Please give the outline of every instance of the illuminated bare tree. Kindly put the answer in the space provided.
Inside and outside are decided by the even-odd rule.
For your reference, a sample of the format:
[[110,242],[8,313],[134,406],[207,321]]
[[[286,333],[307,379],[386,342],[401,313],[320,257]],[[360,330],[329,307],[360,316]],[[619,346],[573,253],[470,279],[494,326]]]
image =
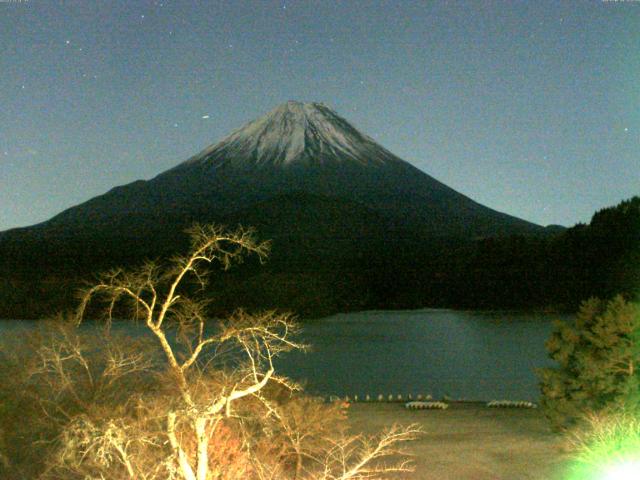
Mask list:
[[[194,299],[189,293],[192,283],[205,286],[208,265],[219,263],[225,270],[251,253],[264,261],[270,245],[257,241],[252,230],[240,229],[230,233],[217,226],[196,226],[191,229],[192,243],[190,253],[174,258],[166,269],[152,262],[132,271],[118,269],[101,276],[96,284],[85,290],[73,321],[80,326],[93,300],[103,301],[107,328],[126,305],[132,317],[142,322],[156,344],[155,354],[147,348],[119,348],[120,341],[106,341],[99,354],[82,342],[77,332],[69,332],[67,325],[38,347],[31,375],[52,394],[50,400],[41,399],[41,408],[61,425],[54,452],[42,479],[106,478],[203,480],[244,478],[253,479],[281,478],[337,480],[382,478],[386,474],[410,471],[407,461],[384,466],[377,460],[398,453],[396,443],[415,437],[418,431],[414,426],[391,429],[375,441],[345,435],[338,405],[328,406],[295,393],[300,388],[289,379],[276,374],[273,360],[284,352],[305,347],[294,339],[298,328],[290,315],[268,311],[252,315],[242,310],[212,325],[207,313],[207,301]],[[150,383],[142,387],[137,381]],[[96,363],[95,354],[103,360]]]

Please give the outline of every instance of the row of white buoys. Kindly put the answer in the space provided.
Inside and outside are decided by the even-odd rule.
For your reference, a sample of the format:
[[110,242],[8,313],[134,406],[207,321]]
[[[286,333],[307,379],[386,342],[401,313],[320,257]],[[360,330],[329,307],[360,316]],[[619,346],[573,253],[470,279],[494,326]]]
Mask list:
[[[329,402],[334,402],[343,401],[348,403],[371,402],[385,402],[400,403],[414,400],[414,396],[411,394],[404,396],[401,394],[396,395],[392,394],[387,395],[379,394],[374,398],[370,394],[366,394],[363,398],[358,395],[341,397],[335,395],[331,395],[327,398]],[[432,399],[431,395],[419,394],[415,396],[415,400],[420,401],[428,401]]]
[[499,400],[492,400],[486,404],[487,407],[492,408],[537,408],[537,405],[531,402],[527,401],[521,401]]
[[405,407],[409,409],[439,409],[443,410],[448,408],[449,404],[439,401],[412,401],[405,404]]
[[[349,403],[370,402],[399,403],[405,402],[406,407],[412,409],[428,409],[432,408],[439,409],[444,409],[448,407],[447,402],[452,400],[446,396],[440,401],[432,401],[432,396],[428,394],[427,395],[419,394],[414,398],[411,394],[404,396],[400,394],[395,395],[391,394],[388,395],[378,394],[375,398],[368,394],[363,397],[359,397],[358,395],[341,397],[334,395],[328,397],[328,402],[345,402]],[[486,403],[486,407],[493,408],[537,408],[537,404],[527,401],[493,400]]]

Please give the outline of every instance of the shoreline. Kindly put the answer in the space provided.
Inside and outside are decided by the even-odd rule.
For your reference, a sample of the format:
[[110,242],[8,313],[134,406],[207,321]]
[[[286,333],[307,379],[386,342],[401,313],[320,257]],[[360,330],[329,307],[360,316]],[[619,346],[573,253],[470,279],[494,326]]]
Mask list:
[[[381,313],[388,312],[396,314],[407,313],[413,313],[422,311],[427,312],[431,311],[438,312],[449,311],[470,314],[476,313],[485,314],[525,315],[529,314],[552,315],[567,315],[574,314],[577,309],[559,305],[515,308],[504,308],[461,307],[451,306],[434,307],[426,306],[410,308],[399,307],[397,308],[365,308],[361,310],[338,310],[334,311],[330,310],[315,314],[303,314],[294,312],[301,324],[317,322],[334,316],[353,314]],[[0,322],[9,321],[34,321],[45,320],[51,317],[45,317],[28,313],[24,315],[13,315],[15,318],[4,317],[0,316]],[[120,319],[120,321],[129,321],[126,319]],[[283,312],[288,311],[283,308]]]

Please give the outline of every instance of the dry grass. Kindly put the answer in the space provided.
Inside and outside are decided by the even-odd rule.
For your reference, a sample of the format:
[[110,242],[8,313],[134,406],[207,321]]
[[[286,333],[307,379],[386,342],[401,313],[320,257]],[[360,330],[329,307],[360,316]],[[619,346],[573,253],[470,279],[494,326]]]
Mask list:
[[476,403],[454,403],[446,410],[409,410],[399,403],[356,403],[349,408],[349,419],[354,433],[371,434],[395,422],[402,424],[418,423],[426,434],[407,444],[406,450],[415,457],[416,470],[410,478],[418,480],[562,480],[568,466],[567,454],[562,452],[563,438],[549,430],[548,423],[540,411],[529,409],[492,409]]

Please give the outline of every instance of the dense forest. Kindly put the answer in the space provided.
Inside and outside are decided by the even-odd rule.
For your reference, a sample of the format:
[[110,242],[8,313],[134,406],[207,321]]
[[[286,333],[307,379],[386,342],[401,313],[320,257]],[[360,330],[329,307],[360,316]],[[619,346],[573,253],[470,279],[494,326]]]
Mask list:
[[[391,235],[348,244],[307,237],[307,241],[294,243],[273,238],[271,255],[266,265],[249,262],[232,272],[223,272],[213,277],[209,286],[215,313],[226,313],[238,306],[290,310],[306,318],[362,309],[440,307],[484,309],[529,309],[574,310],[582,300],[595,296],[609,298],[616,294],[635,298],[640,288],[640,197],[634,197],[617,205],[595,212],[589,224],[579,224],[542,237],[521,235],[470,240],[404,237]],[[145,246],[117,257],[110,255],[107,246],[98,244],[81,247],[82,239],[76,245],[62,244],[15,245],[0,251],[0,318],[38,318],[74,305],[76,289],[99,271],[122,264],[131,265],[140,259]],[[180,251],[188,248],[188,240],[174,231],[154,252],[154,258],[171,257],[171,249]],[[258,226],[258,234],[269,239],[269,232],[262,232]]]

